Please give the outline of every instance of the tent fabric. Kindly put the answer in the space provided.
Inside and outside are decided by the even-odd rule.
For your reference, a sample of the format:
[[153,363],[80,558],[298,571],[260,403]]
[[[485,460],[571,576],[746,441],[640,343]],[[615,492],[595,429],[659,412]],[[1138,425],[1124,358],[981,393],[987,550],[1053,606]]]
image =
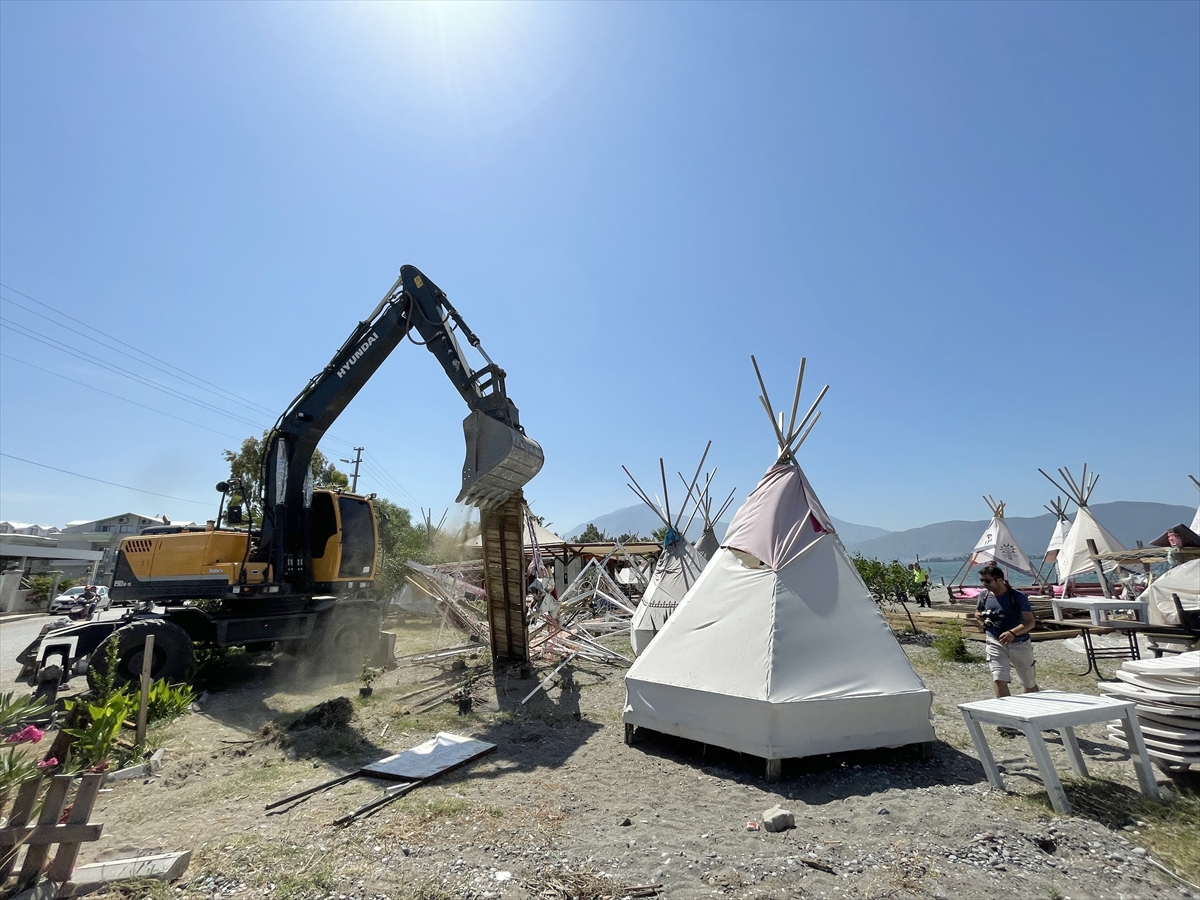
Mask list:
[[707,528],[703,533],[695,546],[698,552],[706,559],[711,559],[713,555],[719,547],[719,543],[712,528]]
[[780,462],[771,468],[735,515],[728,528],[722,545],[750,554],[772,569],[778,571],[795,559],[824,534],[835,534],[835,529],[799,466]]
[[1094,540],[1099,552],[1112,552],[1126,549],[1092,514],[1090,508],[1084,506],[1079,509],[1057,559],[1058,581],[1062,585],[1070,578],[1095,571],[1087,543],[1088,539]]
[[644,651],[650,642],[661,629],[691,587],[696,583],[708,562],[689,542],[681,539],[664,549],[659,556],[649,583],[632,618],[630,628],[630,641],[635,656]]
[[1151,624],[1168,625],[1181,625],[1171,594],[1178,595],[1182,607],[1186,610],[1200,609],[1200,560],[1192,560],[1171,569],[1152,582],[1138,599],[1148,602],[1149,620]]
[[1200,534],[1200,506],[1198,506],[1197,510],[1189,527],[1191,531],[1197,534]]
[[724,543],[654,640],[626,674],[625,723],[772,759],[778,759],[933,741],[930,718],[932,698],[895,639],[837,536],[820,523],[829,521],[798,465],[773,466],[735,516]]
[[971,566],[979,566],[993,562],[1013,568],[1030,575],[1034,574],[1034,569],[1027,556],[1017,543],[1003,518],[999,516],[994,516],[972,552]]
[[1060,518],[1057,521],[1044,555],[1044,563],[1053,563],[1057,558],[1061,550],[1065,543],[1071,524],[1069,520],[1065,518]]

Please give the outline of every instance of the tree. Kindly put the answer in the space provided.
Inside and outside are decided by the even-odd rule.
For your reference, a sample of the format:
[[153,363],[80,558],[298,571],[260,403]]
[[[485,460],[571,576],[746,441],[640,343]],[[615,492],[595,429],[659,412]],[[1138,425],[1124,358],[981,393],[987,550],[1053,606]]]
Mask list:
[[581,543],[595,543],[606,542],[611,540],[604,532],[596,527],[593,523],[589,523],[582,533],[578,536],[576,540]]
[[[239,482],[244,488],[244,494],[240,489],[232,491],[229,500],[230,505],[241,504],[249,521],[261,518],[262,511],[260,501],[262,492],[261,468],[263,451],[269,432],[264,430],[262,438],[249,437],[244,439],[238,451],[224,450],[222,455],[230,467],[230,477],[236,486]],[[313,453],[312,466],[314,487],[348,488],[349,477],[340,471],[318,450]]]
[[651,535],[651,539],[661,544],[665,539],[667,531],[667,526],[663,525],[653,531]]
[[877,559],[865,557],[860,553],[855,553],[851,559],[876,603],[881,606],[885,604],[900,603],[909,619],[913,632],[918,630],[904,599],[913,594],[915,588],[912,571],[894,559],[891,564],[885,564]]
[[622,533],[616,540],[621,543],[624,544],[631,542],[638,542],[643,540],[640,535],[633,533]]

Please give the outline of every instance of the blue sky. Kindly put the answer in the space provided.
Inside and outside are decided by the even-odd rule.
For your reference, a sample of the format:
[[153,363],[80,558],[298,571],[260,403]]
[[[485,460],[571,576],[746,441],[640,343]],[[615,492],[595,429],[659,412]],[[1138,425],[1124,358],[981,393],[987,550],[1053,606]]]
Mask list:
[[[1102,476],[1094,499],[1195,503],[1186,475],[1200,471],[1200,14],[1198,4],[50,4],[5,2],[0,10],[0,450],[0,518],[55,524],[132,509],[186,520],[214,514],[222,450],[269,425],[410,262],[437,281],[508,375],[508,390],[548,461],[526,492],[537,511],[562,528],[632,502],[620,464],[648,481],[659,460],[690,473],[710,438],[718,492],[745,495],[775,456],[748,356],[756,354],[777,406],[789,399],[800,356],[808,356],[806,399],[832,385],[801,461],[832,515],[892,529],[987,514],[980,494],[1007,500],[1010,515],[1035,515],[1054,492],[1036,471],[1087,463]],[[338,421],[322,447],[334,458],[361,444],[370,455],[360,486],[412,507],[446,508],[458,491],[464,405],[428,352],[401,346]],[[69,330],[98,330],[156,358],[155,369]],[[152,492],[144,495],[33,466],[14,457]],[[97,362],[190,395],[212,410],[121,376]],[[187,384],[162,369],[183,371],[227,393]]]

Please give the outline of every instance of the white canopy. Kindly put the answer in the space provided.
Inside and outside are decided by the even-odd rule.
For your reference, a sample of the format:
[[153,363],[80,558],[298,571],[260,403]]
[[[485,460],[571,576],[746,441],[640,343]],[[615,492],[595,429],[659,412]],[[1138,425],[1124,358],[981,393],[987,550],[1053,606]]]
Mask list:
[[1089,538],[1095,542],[1098,552],[1108,552],[1124,550],[1124,546],[1093,516],[1089,507],[1080,506],[1057,559],[1058,582],[1063,585],[1069,578],[1094,571],[1087,542]]
[[1030,575],[1034,574],[1034,569],[1027,556],[1017,543],[1002,516],[995,515],[992,519],[984,533],[974,548],[971,559],[971,567],[980,566],[993,562],[1016,569]]
[[1182,607],[1186,610],[1200,609],[1200,558],[1182,564],[1171,569],[1158,578],[1140,595],[1139,600],[1148,601],[1149,622],[1153,624],[1180,625],[1172,596],[1178,595]]
[[1198,506],[1197,511],[1190,525],[1190,530],[1197,534],[1200,534],[1200,506]]
[[626,674],[625,723],[772,759],[777,759],[932,741],[931,695],[912,668],[858,574],[801,469],[793,463],[773,465],[733,519],[722,546],[654,640]]
[[[560,546],[566,543],[564,539],[535,521],[532,524],[535,536],[539,547]],[[477,535],[461,545],[468,548],[482,548],[482,535]],[[531,549],[528,530],[530,523],[526,520],[523,538],[526,549]]]
[[635,655],[641,654],[664,625],[688,591],[697,581],[707,562],[689,542],[682,538],[669,547],[664,549],[658,558],[648,586],[631,620],[630,635],[631,646]]

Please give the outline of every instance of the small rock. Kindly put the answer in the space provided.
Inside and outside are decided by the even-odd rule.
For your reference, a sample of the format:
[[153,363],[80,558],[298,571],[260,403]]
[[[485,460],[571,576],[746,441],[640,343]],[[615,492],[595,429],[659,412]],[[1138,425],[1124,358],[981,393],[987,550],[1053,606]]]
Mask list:
[[774,833],[781,832],[795,827],[795,818],[792,812],[782,809],[777,805],[763,812],[763,825],[766,831]]
[[1133,848],[1132,853],[1137,856],[1143,858],[1147,856],[1147,850],[1143,847],[1138,846]]
[[746,827],[747,831],[753,832],[761,830],[758,823],[754,821],[748,821]]
[[885,807],[880,807],[877,813],[879,815],[889,815],[890,811]]
[[618,823],[619,827],[627,827],[632,825],[631,818],[625,817]]

